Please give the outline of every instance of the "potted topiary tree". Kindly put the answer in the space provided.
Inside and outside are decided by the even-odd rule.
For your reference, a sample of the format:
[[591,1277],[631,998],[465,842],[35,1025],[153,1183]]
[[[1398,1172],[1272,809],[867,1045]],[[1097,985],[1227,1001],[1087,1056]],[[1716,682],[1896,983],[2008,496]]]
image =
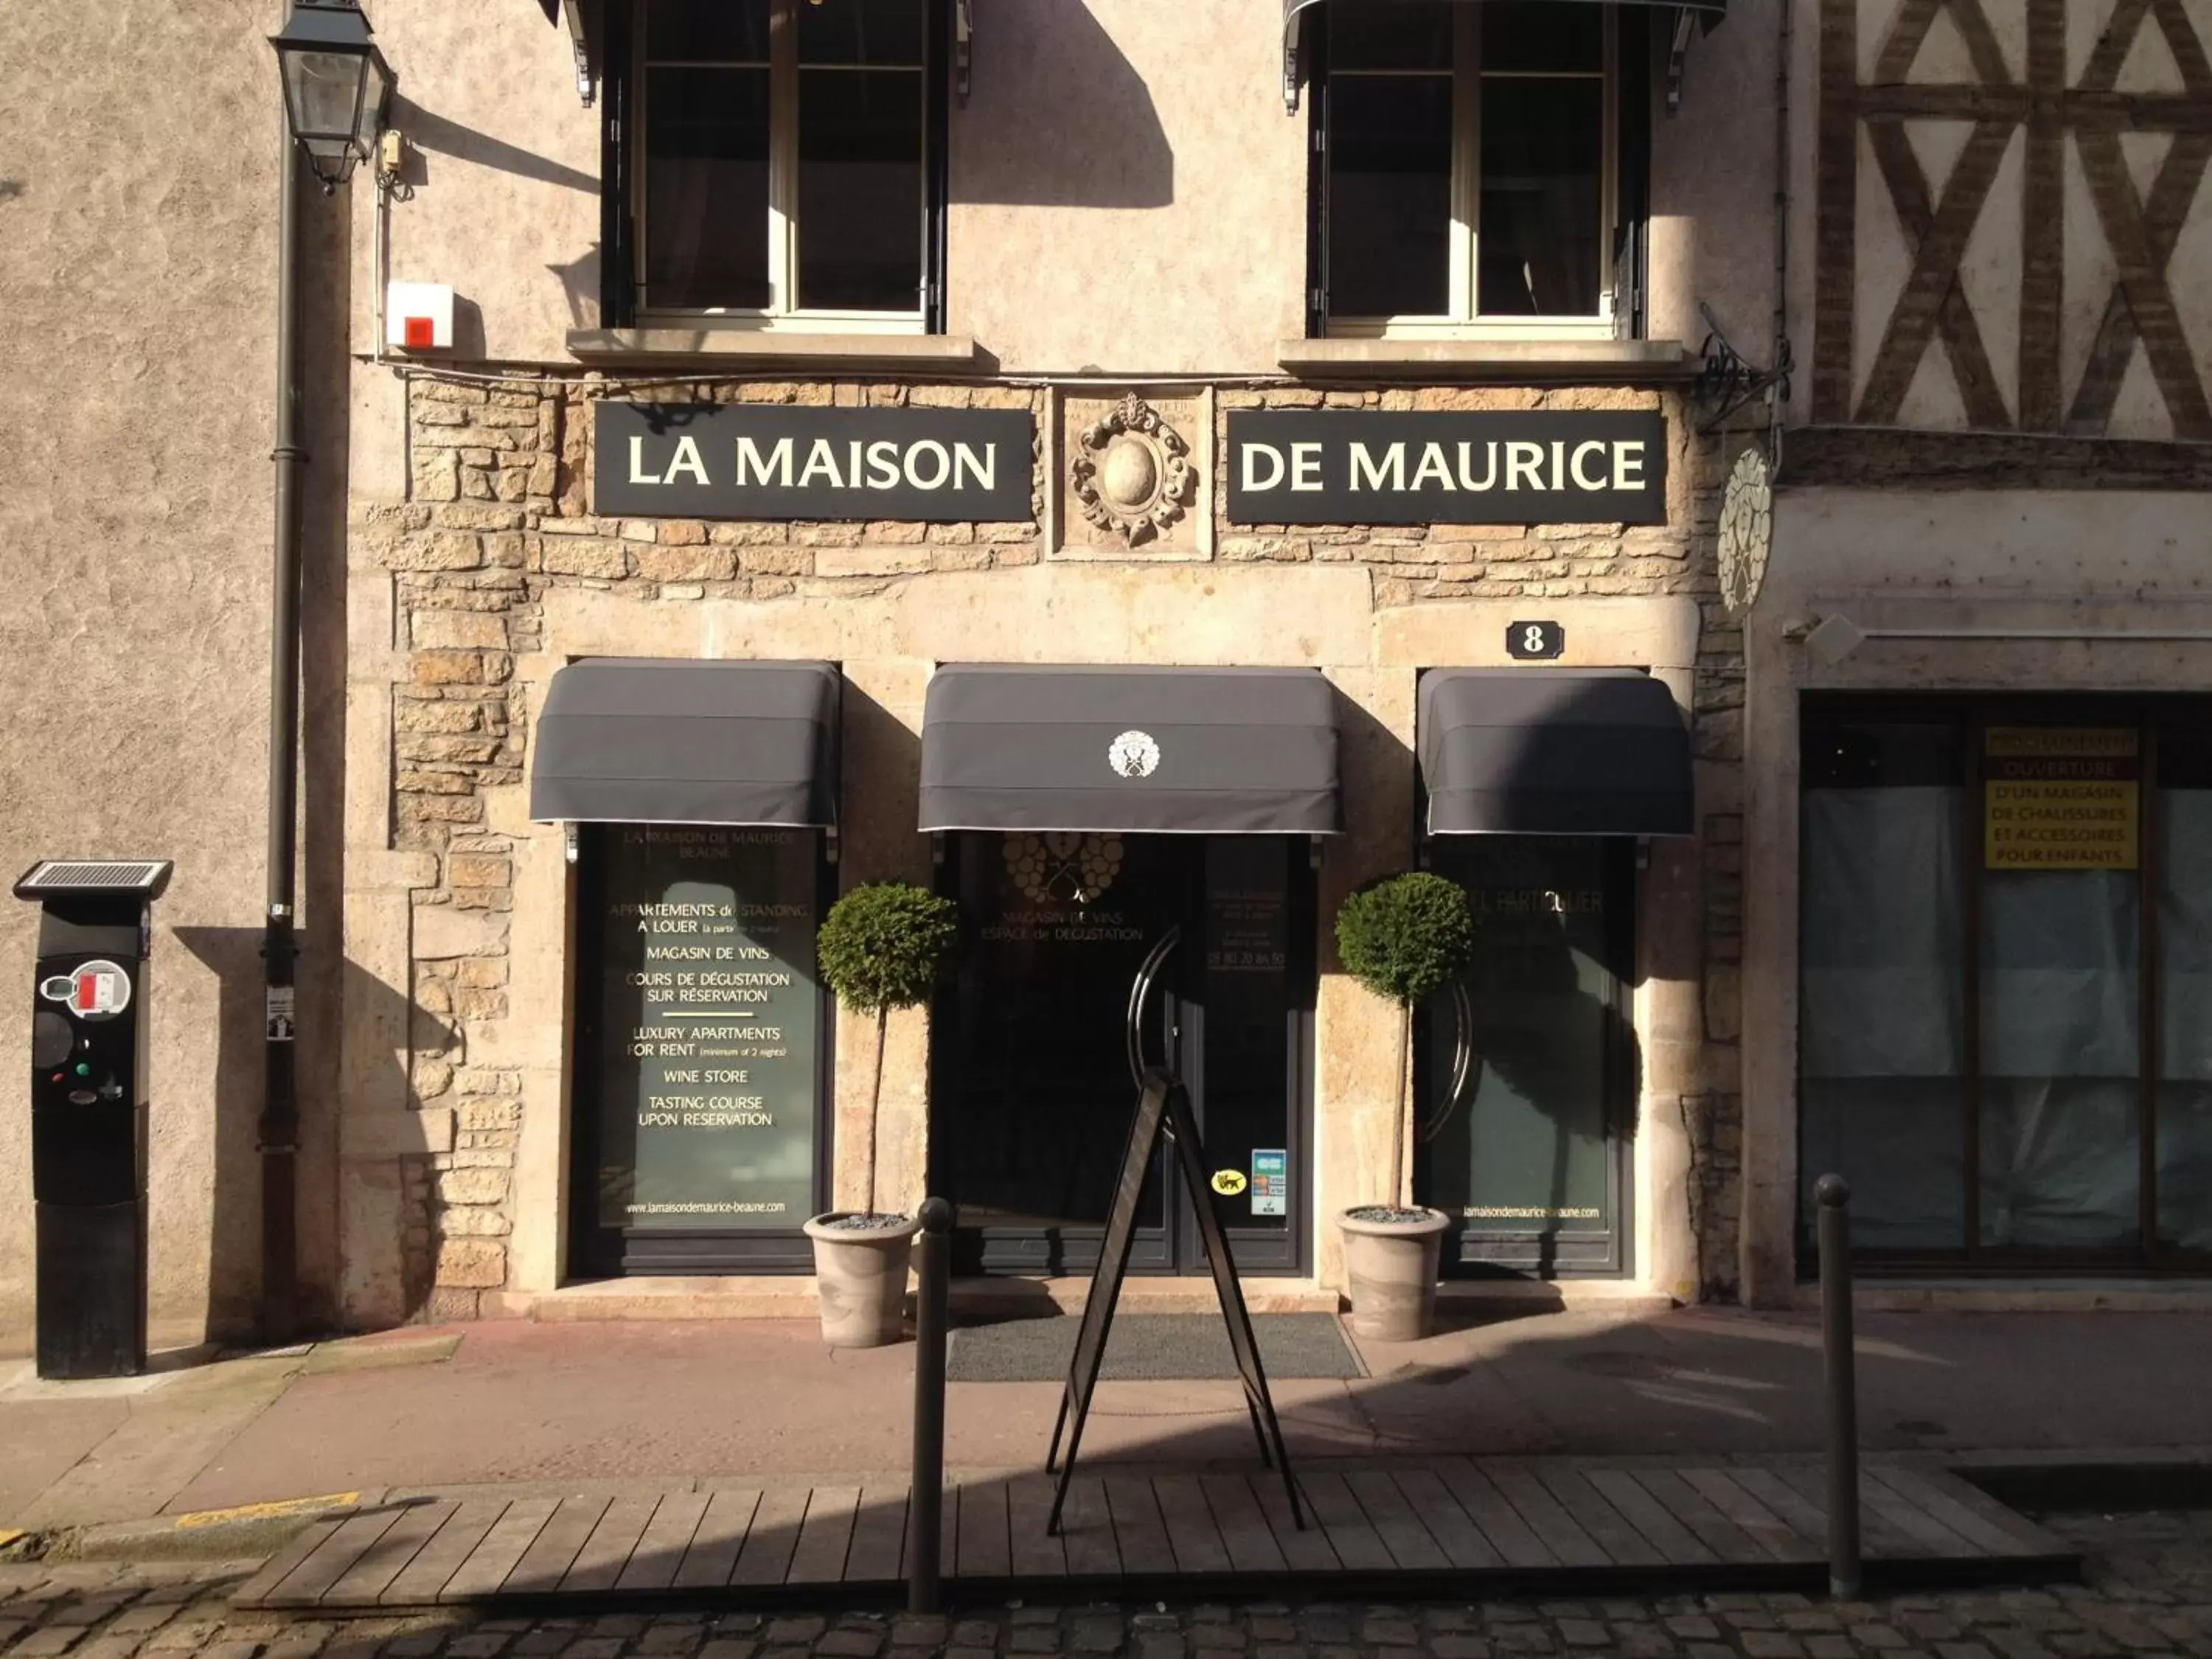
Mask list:
[[825,981],[843,1007],[876,1016],[876,1040],[866,1158],[866,1208],[857,1211],[832,1211],[808,1220],[804,1230],[812,1243],[823,1340],[831,1346],[867,1347],[897,1340],[901,1335],[912,1238],[920,1224],[910,1214],[877,1211],[878,1141],[885,1042],[890,1011],[926,1003],[957,937],[957,911],[953,902],[908,883],[882,882],[860,884],[834,903],[818,933],[817,966]]
[[1441,1241],[1450,1218],[1439,1210],[1405,1205],[1412,1016],[1415,1006],[1466,972],[1473,959],[1476,924],[1460,886],[1436,874],[1405,872],[1366,884],[1346,897],[1335,919],[1338,951],[1344,969],[1367,990],[1399,1005],[1396,1104],[1390,1122],[1389,1186],[1383,1203],[1355,1206],[1340,1214],[1355,1334],[1376,1340],[1413,1340],[1427,1334],[1433,1313]]

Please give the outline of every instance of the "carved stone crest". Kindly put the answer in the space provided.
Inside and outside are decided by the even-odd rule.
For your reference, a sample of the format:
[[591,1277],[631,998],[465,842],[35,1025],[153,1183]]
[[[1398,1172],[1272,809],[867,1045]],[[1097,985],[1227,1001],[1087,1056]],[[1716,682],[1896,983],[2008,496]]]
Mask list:
[[1187,442],[1151,404],[1132,392],[1082,434],[1071,470],[1072,490],[1086,521],[1136,547],[1156,538],[1183,517],[1197,498],[1198,479]]
[[1740,454],[1727,481],[1719,525],[1717,560],[1723,599],[1731,614],[1740,616],[1748,611],[1759,594],[1767,564],[1772,534],[1772,487],[1767,455],[1754,446]]

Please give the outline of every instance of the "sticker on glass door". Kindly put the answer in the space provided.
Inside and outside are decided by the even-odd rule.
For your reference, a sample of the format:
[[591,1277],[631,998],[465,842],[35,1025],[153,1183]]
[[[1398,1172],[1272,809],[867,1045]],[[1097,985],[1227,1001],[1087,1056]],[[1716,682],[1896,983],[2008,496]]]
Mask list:
[[1251,1157],[1250,1192],[1254,1216],[1284,1216],[1287,1214],[1287,1152],[1284,1149],[1254,1149]]

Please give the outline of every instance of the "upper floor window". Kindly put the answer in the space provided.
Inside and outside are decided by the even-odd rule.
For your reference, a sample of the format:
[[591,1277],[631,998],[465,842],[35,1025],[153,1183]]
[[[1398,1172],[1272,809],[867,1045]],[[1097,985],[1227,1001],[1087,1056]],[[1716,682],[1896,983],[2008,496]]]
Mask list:
[[703,313],[766,326],[924,329],[930,323],[934,242],[933,171],[941,143],[942,100],[933,96],[933,0],[633,0],[627,109],[611,117],[626,200],[630,311],[637,314]]
[[1538,0],[1405,0],[1402,3],[1328,7],[1316,134],[1317,308],[1330,333],[1384,334],[1615,335],[1628,259],[1616,231],[1623,225],[1621,26],[1614,6]]

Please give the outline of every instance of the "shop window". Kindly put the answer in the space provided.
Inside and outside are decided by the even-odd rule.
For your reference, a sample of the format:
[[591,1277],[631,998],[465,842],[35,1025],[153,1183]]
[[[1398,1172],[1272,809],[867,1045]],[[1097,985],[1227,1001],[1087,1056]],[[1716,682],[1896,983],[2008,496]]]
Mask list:
[[1477,334],[1612,337],[1639,331],[1635,289],[1642,255],[1632,227],[1641,219],[1647,44],[1642,16],[1621,17],[1614,6],[1551,4],[1543,0],[1488,0],[1481,5],[1410,0],[1393,5],[1331,7],[1317,31],[1313,181],[1314,321],[1319,332],[1385,337]]
[[1963,734],[1954,721],[1808,720],[1804,740],[1801,884],[1799,1052],[1802,1167],[1808,1188],[1821,1173],[1842,1170],[1852,1178],[1855,1242],[1869,1249],[1954,1249],[1963,1242],[1966,1127],[1965,852],[1966,836]]
[[818,830],[636,823],[583,826],[580,854],[574,1054],[577,1124],[571,1163],[572,1261],[582,1274],[808,1270],[811,1258],[800,1224],[827,1206],[826,1060],[830,1013],[815,972],[815,940],[826,875]]
[[611,318],[617,322],[704,315],[737,325],[811,331],[921,331],[939,325],[944,120],[942,0],[630,0],[613,7],[608,28],[625,61],[610,64],[606,149]]
[[1832,1169],[1852,1181],[1854,1241],[1871,1255],[2020,1264],[2203,1265],[2212,1239],[2212,708],[2188,701],[1828,698],[1808,701],[1803,726],[1799,1053],[1801,1221],[1809,1228],[1811,1183]]

